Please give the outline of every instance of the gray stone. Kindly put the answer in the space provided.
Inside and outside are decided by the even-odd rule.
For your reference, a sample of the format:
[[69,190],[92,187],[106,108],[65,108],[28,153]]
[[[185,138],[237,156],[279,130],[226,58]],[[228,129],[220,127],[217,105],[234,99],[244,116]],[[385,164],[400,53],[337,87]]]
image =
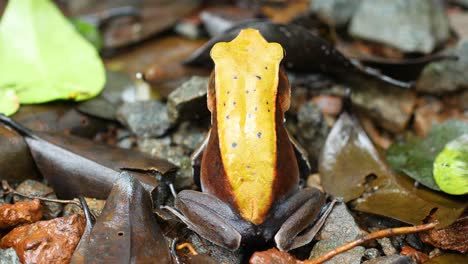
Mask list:
[[21,263],[18,256],[17,255],[16,251],[13,248],[3,249],[0,248],[0,264],[21,264]]
[[324,144],[329,131],[329,129],[327,125],[324,117],[320,110],[313,102],[309,101],[301,106],[299,110],[297,118],[298,120],[298,129],[296,134],[295,134],[299,142],[304,148],[307,152],[309,156],[309,161],[312,167],[312,171],[316,171],[317,167],[318,159],[321,150]]
[[[97,200],[99,199],[85,197],[86,202],[91,212],[97,217],[100,215],[105,205],[106,200]],[[83,212],[80,207],[74,204],[68,204],[64,207],[63,212],[63,216],[67,216],[78,213],[83,214]],[[79,200],[75,198],[74,201],[79,201]]]
[[362,0],[310,0],[310,10],[315,13],[323,20],[327,22],[328,24],[336,26],[343,26],[347,24],[357,10]]
[[348,210],[345,203],[337,203],[332,210],[321,229],[317,234],[315,238],[319,240],[333,240],[341,242],[348,242],[356,239],[363,235],[364,231],[361,230]]
[[137,101],[139,102],[125,103],[118,109],[117,116],[118,120],[130,129],[135,134],[139,137],[158,137],[164,135],[171,126],[167,113],[166,105],[158,101]]
[[[310,259],[320,256],[328,251],[358,238],[364,233],[357,224],[344,203],[337,203],[325,222],[324,225],[318,233],[315,238],[319,240],[314,246],[310,254]],[[340,254],[325,263],[359,263],[364,254],[365,248],[361,246],[358,246],[347,252]]]
[[424,68],[416,84],[416,89],[421,92],[436,94],[440,94],[461,89],[468,89],[468,40],[463,40],[457,45],[456,49],[447,52],[458,56],[460,58],[456,61],[443,61],[430,63]]
[[[405,129],[413,113],[413,109],[416,101],[416,97],[413,91],[398,88],[391,85],[380,82],[374,79],[361,79],[356,77],[355,79],[349,79],[349,84],[352,88],[352,93],[351,97],[353,105],[360,109],[362,109],[365,114],[370,116],[379,126],[396,133],[401,132]],[[329,89],[329,93],[337,95],[344,95],[345,87],[337,85]]]
[[410,257],[406,256],[396,255],[391,255],[393,256],[389,256],[381,257],[365,261],[361,264],[411,264],[415,263]]
[[428,53],[432,52],[437,45],[448,39],[450,32],[448,19],[445,14],[441,1],[433,0],[396,0],[392,1],[384,0],[363,0],[353,17],[350,24],[349,31],[352,36],[382,43],[392,46],[404,52],[417,52]]
[[206,136],[208,130],[208,126],[203,127],[197,124],[185,121],[185,122],[181,123],[178,128],[176,132],[171,135],[173,143],[185,148],[191,152],[197,148],[201,143]]
[[210,115],[206,104],[208,81],[207,77],[194,76],[185,82],[170,94],[168,97],[167,109],[170,120],[174,123],[183,120],[198,119]]
[[380,244],[385,255],[388,256],[394,255],[398,253],[394,246],[393,247],[391,240],[387,237],[383,237],[385,238],[377,239],[377,242]]
[[[42,183],[34,180],[26,180],[17,186],[16,191],[20,193],[32,196],[43,197],[53,199],[58,199],[53,189]],[[41,202],[44,206],[42,211],[43,215],[43,218],[48,219],[56,218],[62,211],[63,205],[59,203],[49,202]],[[30,200],[30,199],[16,195],[12,197],[14,202]]]
[[[364,247],[359,246],[340,254],[323,263],[330,264],[340,264],[344,263],[351,264],[361,264],[361,259],[364,253]],[[311,252],[309,259],[316,258],[337,247],[344,243],[339,243],[332,241],[326,240],[328,241],[318,241],[314,246]]]
[[364,257],[367,259],[374,259],[380,256],[380,253],[378,249],[374,248],[370,248],[366,249],[364,253]]
[[163,157],[169,161],[180,167],[176,174],[175,185],[176,189],[179,189],[191,187],[193,184],[193,180],[191,166],[190,154],[184,147],[180,146],[175,146],[171,144],[171,139],[167,137],[160,139],[154,139],[150,138],[144,139],[138,141],[138,147],[140,151],[144,152],[156,157]]

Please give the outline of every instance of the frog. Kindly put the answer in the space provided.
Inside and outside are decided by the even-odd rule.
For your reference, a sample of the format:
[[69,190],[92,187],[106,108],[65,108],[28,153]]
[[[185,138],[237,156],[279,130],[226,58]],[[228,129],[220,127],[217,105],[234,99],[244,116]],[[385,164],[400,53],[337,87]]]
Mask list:
[[285,112],[289,109],[291,89],[286,75],[280,65],[284,52],[280,44],[266,41],[258,30],[249,28],[243,30],[230,42],[219,42],[211,49],[211,56],[215,63],[207,89],[207,106],[211,114],[211,128],[202,144],[191,156],[195,182],[200,186],[201,191],[191,190],[183,190],[176,195],[173,207],[165,207],[190,228],[202,237],[219,246],[232,250],[251,245],[263,245],[274,242],[278,249],[285,251],[300,247],[309,243],[323,224],[335,201],[331,201],[327,195],[315,188],[301,188],[300,180],[309,175],[310,167],[303,150],[289,134],[285,126]]

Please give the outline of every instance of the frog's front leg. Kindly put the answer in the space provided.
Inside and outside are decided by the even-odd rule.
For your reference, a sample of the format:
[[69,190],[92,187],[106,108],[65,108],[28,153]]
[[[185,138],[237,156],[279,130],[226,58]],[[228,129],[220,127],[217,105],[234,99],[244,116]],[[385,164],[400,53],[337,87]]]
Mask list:
[[229,205],[212,195],[196,191],[188,190],[184,190],[179,193],[175,200],[175,208],[165,207],[173,213],[192,230],[209,241],[220,246],[234,250],[239,248],[242,237],[241,233],[246,232],[251,228],[249,224],[238,215]]
[[309,243],[320,229],[328,216],[336,200],[334,200],[327,204],[326,195],[315,188],[305,188],[292,196],[281,204],[277,209],[275,218],[279,218],[281,214],[287,217],[276,234],[274,238],[277,248],[283,251],[288,251],[300,247]]

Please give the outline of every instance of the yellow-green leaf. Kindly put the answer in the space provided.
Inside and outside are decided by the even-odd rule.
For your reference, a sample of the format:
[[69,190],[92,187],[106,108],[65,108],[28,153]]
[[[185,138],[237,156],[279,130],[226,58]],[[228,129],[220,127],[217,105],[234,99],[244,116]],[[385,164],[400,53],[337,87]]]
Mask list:
[[456,139],[447,143],[443,151],[439,153],[434,162],[433,171],[435,181],[442,191],[450,194],[459,195],[468,194],[468,134],[464,134]]
[[0,89],[14,89],[21,103],[40,103],[60,99],[85,100],[98,94],[103,88],[105,81],[105,73],[103,64],[97,52],[91,44],[81,37],[53,3],[48,0],[17,0],[9,2],[0,23]]
[[13,114],[18,110],[19,106],[19,100],[14,90],[12,89],[0,89],[0,113],[8,116]]

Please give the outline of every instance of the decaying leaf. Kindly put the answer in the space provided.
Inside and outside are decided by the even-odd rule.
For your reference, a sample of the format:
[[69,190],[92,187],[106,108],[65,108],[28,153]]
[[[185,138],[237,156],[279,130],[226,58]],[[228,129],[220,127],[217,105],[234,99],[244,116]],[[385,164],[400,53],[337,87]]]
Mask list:
[[34,131],[56,132],[74,135],[87,138],[93,138],[97,133],[107,131],[109,123],[99,118],[95,118],[81,113],[74,109],[75,104],[71,102],[53,102],[53,103],[34,105],[25,105],[21,107],[19,111],[12,116],[12,118],[26,127]]
[[54,263],[61,264],[69,263],[74,250],[83,232],[85,224],[85,220],[82,215],[76,214],[71,216],[56,218],[52,220],[37,222],[33,224],[18,227],[14,229],[0,240],[0,247],[4,249],[6,248],[13,247],[18,255],[22,263],[49,263],[54,259]]
[[[105,199],[109,193],[113,184],[119,177],[119,170],[124,168],[136,171],[134,175],[150,193],[159,185],[158,180],[150,174],[161,175],[168,174],[172,172],[176,169],[175,165],[163,160],[150,158],[138,152],[104,146],[86,140],[71,136],[67,137],[63,140],[63,147],[40,138],[24,127],[7,117],[0,115],[0,121],[23,135],[30,149],[36,165],[41,173],[55,189],[59,197],[70,199],[80,195],[101,199]],[[48,137],[47,140],[54,140],[59,144],[60,137],[56,135],[53,137]],[[137,173],[140,172],[150,172],[148,173]]]
[[468,263],[468,254],[458,254],[448,253],[440,256],[435,257],[428,260],[425,264],[447,264],[464,263]]
[[454,250],[464,254],[468,252],[468,241],[467,237],[468,231],[468,216],[466,216],[456,220],[453,224],[445,228],[434,230],[430,230],[420,234],[420,238],[426,243],[432,244],[436,247],[441,248],[447,250]]
[[14,204],[4,204],[0,206],[0,230],[9,229],[19,225],[33,223],[40,220],[42,216],[41,204],[39,200],[30,200],[32,201],[21,202],[17,202]]
[[189,65],[208,65],[212,66],[213,63],[209,55],[211,49],[216,42],[228,42],[235,38],[242,28],[253,28],[259,30],[264,38],[270,42],[276,42],[281,44],[286,53],[283,62],[284,66],[292,71],[305,72],[318,71],[334,75],[338,79],[346,79],[351,76],[360,75],[376,78],[384,82],[407,88],[409,84],[395,80],[390,77],[382,75],[377,71],[366,67],[356,60],[351,60],[347,58],[337,50],[330,44],[301,26],[293,24],[285,25],[277,24],[263,20],[248,20],[250,21],[240,22],[224,32],[224,33],[213,38],[203,46],[192,54],[185,62]]
[[95,222],[95,220],[92,216],[86,201],[85,198],[81,197],[79,199],[81,204],[86,221],[86,224],[82,235],[78,243],[72,256],[70,264],[71,263],[76,264],[81,263],[85,263],[88,243],[89,243],[89,239],[91,231]]
[[393,218],[412,224],[419,224],[436,208],[434,216],[439,222],[441,226],[449,225],[463,213],[468,203],[422,187],[415,187],[413,181],[408,177],[394,173],[381,157],[355,118],[347,113],[343,113],[335,124],[327,139],[319,161],[319,169],[324,189],[333,195],[339,197],[344,197],[345,202],[354,200],[353,204],[355,209],[360,211],[377,214]]
[[122,172],[118,181],[114,185],[102,213],[91,231],[89,237],[89,242],[86,247],[84,264],[88,260],[99,260],[105,263],[170,263],[171,259],[168,246],[160,228],[152,211],[152,206],[149,194],[145,191],[140,183],[130,173]]
[[404,173],[419,182],[425,186],[434,190],[440,190],[433,178],[433,164],[436,157],[448,142],[468,132],[468,123],[466,123],[454,120],[450,120],[442,124],[433,126],[426,139],[417,138],[413,136],[406,139],[405,142],[393,144],[387,151],[387,160],[394,170]]

